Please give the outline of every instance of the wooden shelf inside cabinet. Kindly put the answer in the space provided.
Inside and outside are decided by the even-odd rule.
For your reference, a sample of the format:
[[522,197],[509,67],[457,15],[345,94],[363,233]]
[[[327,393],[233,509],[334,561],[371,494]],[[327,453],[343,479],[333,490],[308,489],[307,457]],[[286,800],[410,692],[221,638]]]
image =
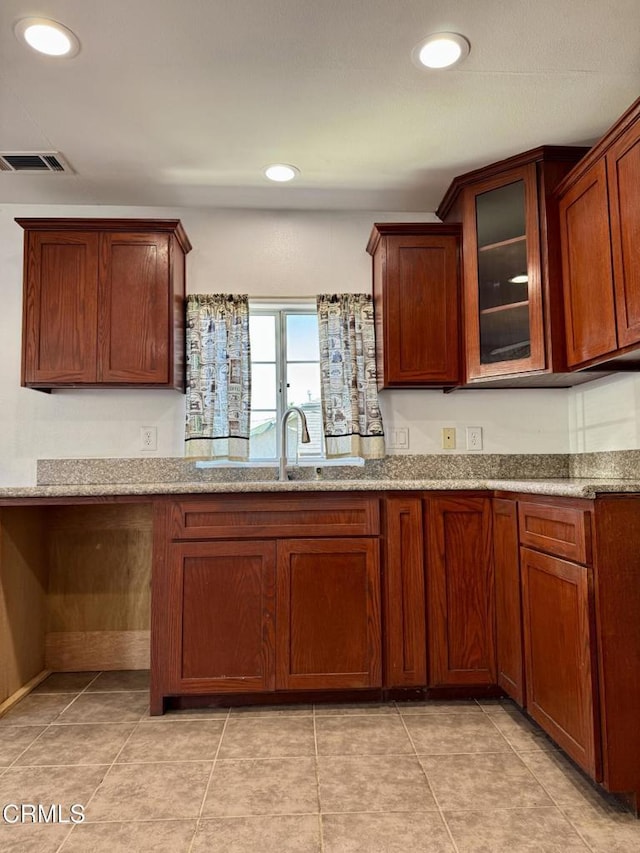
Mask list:
[[526,300],[517,302],[513,302],[495,306],[490,308],[481,309],[479,314],[484,315],[492,314],[515,309],[520,309],[528,307],[530,301]]
[[498,249],[501,249],[505,247],[521,244],[526,242],[526,235],[523,234],[516,237],[488,244],[478,246],[478,252],[487,252]]
[[184,391],[184,331],[185,257],[192,247],[179,220],[133,219],[28,219],[15,220],[25,230],[22,386],[49,391],[56,388],[109,387],[165,388]]

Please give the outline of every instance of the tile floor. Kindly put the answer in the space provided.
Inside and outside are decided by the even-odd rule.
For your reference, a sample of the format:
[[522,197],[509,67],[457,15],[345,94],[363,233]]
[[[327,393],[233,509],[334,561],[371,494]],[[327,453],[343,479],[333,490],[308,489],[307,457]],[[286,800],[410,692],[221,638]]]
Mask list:
[[401,853],[498,853],[591,851],[595,853],[639,853],[640,821],[600,793],[509,702],[310,706],[174,712],[158,718],[147,717],[148,674],[139,672],[54,674],[0,720],[0,804],[60,804],[67,819],[71,803],[87,807],[84,824],[10,824],[0,818],[0,849],[5,853],[218,853]]

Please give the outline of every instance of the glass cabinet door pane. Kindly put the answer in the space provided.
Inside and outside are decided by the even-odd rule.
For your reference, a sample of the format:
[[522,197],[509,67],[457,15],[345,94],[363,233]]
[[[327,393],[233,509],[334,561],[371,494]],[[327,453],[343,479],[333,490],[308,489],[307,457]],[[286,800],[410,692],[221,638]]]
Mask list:
[[476,221],[478,245],[478,267],[480,347],[480,363],[485,364],[528,358],[531,353],[529,311],[529,296],[525,215],[525,185],[522,179],[501,187],[476,196]]

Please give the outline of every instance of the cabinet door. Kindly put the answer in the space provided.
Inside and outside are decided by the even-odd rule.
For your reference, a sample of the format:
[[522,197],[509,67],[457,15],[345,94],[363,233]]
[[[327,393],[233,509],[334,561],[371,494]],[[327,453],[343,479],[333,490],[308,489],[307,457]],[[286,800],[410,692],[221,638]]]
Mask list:
[[81,384],[95,382],[96,377],[97,294],[98,284],[98,238],[97,234],[63,231],[33,231],[26,234],[25,247],[24,326],[23,331],[23,385]]
[[278,542],[277,573],[277,594],[276,685],[278,689],[320,689],[380,687],[381,681],[380,594],[378,540],[370,538],[354,539],[329,539],[283,540]]
[[385,502],[384,568],[385,674],[384,684],[388,687],[410,687],[426,685],[426,632],[422,511],[422,502],[420,498],[388,497]]
[[494,615],[494,588],[491,535],[491,502],[489,498],[475,497],[443,498],[431,498],[426,501],[427,526],[427,601],[430,686],[496,684]]
[[241,542],[204,542],[169,545],[163,623],[157,630],[168,632],[170,683],[165,693],[192,694],[265,691],[274,689],[274,663],[275,543],[266,541],[245,541]]
[[101,234],[100,251],[98,353],[98,381],[108,383],[168,384],[170,377],[169,350],[171,335],[170,313],[171,309],[169,235],[152,233],[108,233]]
[[455,236],[424,236],[407,234],[386,236],[386,269],[377,272],[374,259],[374,299],[378,288],[383,287],[384,338],[383,381],[385,387],[455,384],[460,381],[459,360],[459,315],[458,252],[459,238]]
[[543,318],[537,185],[535,163],[522,168],[509,171],[470,187],[465,198],[464,221],[464,239],[465,289],[464,306],[468,380],[545,369],[546,365]]
[[572,185],[560,200],[559,205],[567,353],[568,366],[573,367],[615,351],[617,345],[610,233],[608,211],[606,169],[604,159],[600,159]]
[[515,501],[495,499],[493,503],[493,532],[496,604],[496,642],[498,681],[499,686],[521,706],[524,706],[524,677],[520,570],[519,561],[518,526],[517,506]]
[[521,548],[521,559],[523,594],[527,708],[529,713],[578,764],[596,780],[601,780],[600,741],[598,730],[596,662],[594,643],[594,621],[590,569],[527,549]]
[[618,345],[622,347],[640,342],[640,118],[611,146],[606,156],[607,179],[609,194],[609,207],[611,226],[618,339]]

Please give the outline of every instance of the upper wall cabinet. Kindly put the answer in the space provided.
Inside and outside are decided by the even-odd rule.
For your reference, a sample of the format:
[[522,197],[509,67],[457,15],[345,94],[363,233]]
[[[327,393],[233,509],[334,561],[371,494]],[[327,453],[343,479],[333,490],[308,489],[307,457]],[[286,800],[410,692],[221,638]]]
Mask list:
[[564,180],[558,188],[560,216],[568,363],[570,367],[576,368],[606,361],[609,368],[640,367],[640,356],[637,351],[640,340],[640,99],[638,99],[605,136]]
[[565,348],[557,203],[552,193],[555,185],[589,149],[544,146],[455,178],[437,210],[438,215],[444,222],[463,222],[464,265],[463,312],[464,319],[465,383],[471,385],[490,383],[492,387],[515,385],[535,386],[575,384],[581,378],[557,377],[567,371]]
[[179,220],[95,219],[16,219],[25,230],[22,385],[43,390],[67,387],[143,387],[184,389],[184,328],[185,256],[192,248]]
[[459,256],[460,252],[460,226],[455,224],[425,223],[375,223],[367,247],[373,259],[373,290],[376,330],[376,351],[378,388],[453,387],[460,382]]

